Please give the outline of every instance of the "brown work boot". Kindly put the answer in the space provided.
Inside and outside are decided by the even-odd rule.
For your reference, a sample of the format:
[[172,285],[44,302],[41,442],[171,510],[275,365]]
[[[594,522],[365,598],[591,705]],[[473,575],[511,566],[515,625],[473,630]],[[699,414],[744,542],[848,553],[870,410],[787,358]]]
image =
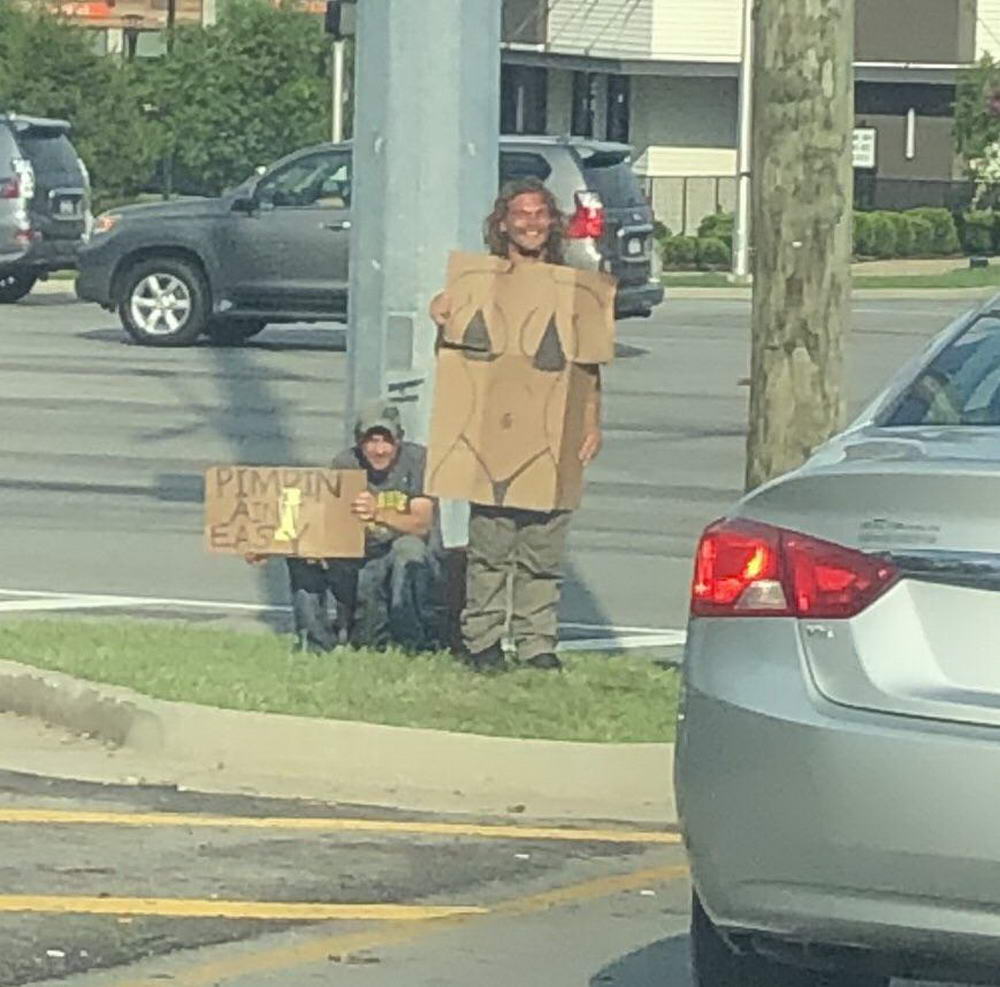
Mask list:
[[558,671],[563,669],[563,664],[556,654],[550,652],[536,655],[528,659],[523,663],[527,666],[535,669],[544,670]]
[[463,652],[462,659],[472,670],[485,674],[497,674],[507,670],[507,663],[500,642],[498,641],[489,647],[479,652],[471,653],[467,651]]

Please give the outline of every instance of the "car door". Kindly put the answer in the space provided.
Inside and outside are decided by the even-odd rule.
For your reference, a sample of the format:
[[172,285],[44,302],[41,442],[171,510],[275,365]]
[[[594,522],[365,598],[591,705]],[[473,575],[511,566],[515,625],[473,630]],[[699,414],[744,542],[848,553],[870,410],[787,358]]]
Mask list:
[[332,149],[308,152],[282,164],[263,176],[254,192],[254,208],[248,213],[231,215],[222,262],[232,302],[240,310],[268,311],[275,314],[340,316],[346,313],[350,227],[350,151]]

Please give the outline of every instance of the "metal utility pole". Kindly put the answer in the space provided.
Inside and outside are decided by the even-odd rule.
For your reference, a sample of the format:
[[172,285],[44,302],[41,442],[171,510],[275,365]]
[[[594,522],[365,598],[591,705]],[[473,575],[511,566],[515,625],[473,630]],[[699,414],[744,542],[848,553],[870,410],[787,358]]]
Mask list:
[[498,156],[501,2],[494,0],[358,0],[357,11],[350,301],[348,341],[348,428],[359,402],[389,391],[398,399],[409,438],[426,441],[432,393],[436,330],[427,314],[430,299],[442,288],[449,250],[482,250],[481,225],[498,191]]
[[750,278],[751,234],[751,197],[753,80],[754,22],[754,0],[743,0],[743,18],[739,88],[739,128],[737,158],[737,198],[733,234],[733,281],[745,282]]
[[843,343],[850,321],[850,261],[851,257],[854,0],[756,0],[754,87],[752,224],[754,232],[754,284],[751,392],[746,478],[748,490],[802,463],[809,453],[840,427],[843,415]]
[[166,50],[168,54],[172,53],[174,46],[176,27],[177,0],[167,0],[166,9]]
[[345,41],[341,37],[333,41],[331,120],[331,140],[335,143],[340,143],[344,138],[344,84],[345,62]]

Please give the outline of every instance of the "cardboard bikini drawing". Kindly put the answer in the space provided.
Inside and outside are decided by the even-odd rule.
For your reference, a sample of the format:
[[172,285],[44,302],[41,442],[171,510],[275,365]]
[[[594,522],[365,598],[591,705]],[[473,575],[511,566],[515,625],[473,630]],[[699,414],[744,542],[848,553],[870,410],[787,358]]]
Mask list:
[[430,496],[466,500],[479,504],[539,510],[572,509],[579,505],[583,486],[583,469],[578,456],[584,433],[586,405],[594,387],[594,378],[582,366],[609,363],[614,355],[614,281],[610,276],[544,263],[513,265],[508,260],[484,254],[453,253],[449,261],[446,291],[452,306],[449,321],[441,331],[428,455],[427,491]]
[[365,526],[351,512],[351,503],[367,486],[366,474],[360,470],[258,466],[217,466],[207,470],[205,476],[205,539],[208,550],[215,553],[277,555],[311,558],[362,558],[365,552]]

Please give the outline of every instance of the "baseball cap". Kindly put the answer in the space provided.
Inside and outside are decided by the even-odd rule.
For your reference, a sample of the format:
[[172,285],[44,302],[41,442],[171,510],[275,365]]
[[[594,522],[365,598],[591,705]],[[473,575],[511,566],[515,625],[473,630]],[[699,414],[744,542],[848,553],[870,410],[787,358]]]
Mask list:
[[403,432],[399,410],[397,405],[384,401],[366,403],[359,412],[355,424],[355,438],[359,441],[371,432],[378,430],[384,431],[398,441],[402,438]]

